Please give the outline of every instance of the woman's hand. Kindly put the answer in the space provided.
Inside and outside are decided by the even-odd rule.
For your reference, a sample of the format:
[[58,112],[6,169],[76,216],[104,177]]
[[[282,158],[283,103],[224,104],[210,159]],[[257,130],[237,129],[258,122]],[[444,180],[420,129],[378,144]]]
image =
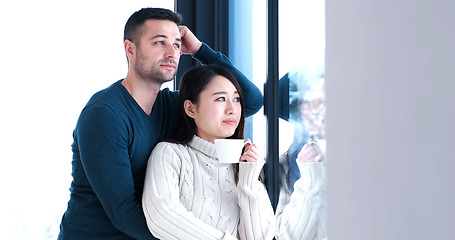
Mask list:
[[240,159],[240,161],[245,162],[256,162],[258,163],[265,162],[265,161],[261,155],[256,145],[257,144],[252,144],[251,140],[247,138],[243,153]]
[[297,157],[297,161],[303,162],[306,163],[311,162],[315,162],[322,161],[323,160],[321,155],[317,148],[317,147],[313,139],[310,139],[302,148]]

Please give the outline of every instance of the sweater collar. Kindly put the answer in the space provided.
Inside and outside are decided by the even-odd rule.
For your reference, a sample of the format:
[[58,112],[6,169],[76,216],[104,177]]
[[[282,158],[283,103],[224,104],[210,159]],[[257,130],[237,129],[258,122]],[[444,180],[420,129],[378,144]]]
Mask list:
[[218,159],[217,158],[216,149],[214,144],[207,141],[195,135],[194,135],[192,140],[188,143],[189,146],[195,149],[212,158]]

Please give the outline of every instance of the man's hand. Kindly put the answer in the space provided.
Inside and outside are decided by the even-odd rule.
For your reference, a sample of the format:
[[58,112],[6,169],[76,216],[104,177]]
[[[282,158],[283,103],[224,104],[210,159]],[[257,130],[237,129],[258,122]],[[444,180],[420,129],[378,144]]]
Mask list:
[[198,40],[196,36],[188,29],[188,27],[181,25],[183,26],[179,26],[179,29],[182,41],[182,53],[184,54],[188,54],[192,55],[196,54],[202,45],[202,42]]

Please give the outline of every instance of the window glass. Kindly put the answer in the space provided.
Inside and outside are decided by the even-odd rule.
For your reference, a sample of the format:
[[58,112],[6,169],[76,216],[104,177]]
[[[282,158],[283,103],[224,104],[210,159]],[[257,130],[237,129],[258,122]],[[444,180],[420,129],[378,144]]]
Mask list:
[[[324,0],[287,0],[278,2],[278,23],[279,103],[279,146],[274,146],[278,149],[279,159],[267,159],[268,167],[272,167],[272,171],[266,171],[266,178],[269,194],[274,200],[279,193],[277,209],[277,239],[322,239],[326,238],[325,225],[325,152],[326,144],[325,121],[325,86],[324,81],[325,29]],[[230,0],[229,21],[230,30],[229,55],[234,64],[251,79],[260,89],[264,89],[264,84],[267,79],[267,25],[269,16],[267,16],[267,1],[251,1]],[[253,138],[254,142],[263,150],[264,156],[268,151],[266,142],[272,140],[267,138],[267,124],[264,112],[260,111],[249,120],[251,124],[247,125],[246,135]],[[320,153],[313,163],[298,164],[297,159],[304,145],[311,138],[318,142],[312,150]],[[278,179],[268,174],[278,172]]]
[[[310,112],[310,108],[303,109],[299,108],[304,97],[311,87],[316,92],[318,87],[322,103],[325,94],[324,90],[324,50],[325,46],[324,25],[324,0],[296,0],[294,1],[279,1],[279,75],[281,79],[280,86],[289,91],[289,99],[280,99],[280,101],[286,101],[289,107],[289,113],[280,113],[280,129],[279,150],[281,154],[287,151],[292,143],[304,141],[309,137],[308,129],[304,129],[316,122],[307,118],[303,119],[301,115],[305,112],[308,116],[323,117],[325,112],[324,105]],[[230,22],[230,29],[229,54],[231,61],[262,90],[267,77],[267,1],[246,1],[232,0],[230,4],[229,14]],[[253,124],[247,125],[246,135],[253,138],[266,153],[266,121],[262,110],[257,114],[249,121]],[[322,125],[319,130],[324,131]],[[306,102],[310,97],[309,93]]]
[[[280,191],[277,209],[277,239],[325,239],[326,235],[325,216],[325,158],[326,144],[325,121],[326,106],[325,101],[324,69],[325,41],[325,19],[324,0],[293,0],[291,1],[278,1],[278,19],[279,69],[280,101],[287,102],[288,108],[280,109],[279,136],[279,151],[280,155],[279,164]],[[310,139],[314,139],[316,143],[304,146]]]
[[[248,77],[262,92],[266,79],[267,49],[266,16],[267,12],[266,7],[267,1],[241,0],[230,0],[229,5],[229,56],[234,65]],[[245,130],[245,137],[252,139],[265,156],[266,150],[266,119],[264,115],[263,108],[258,113],[251,117],[247,118]]]
[[325,115],[324,92],[324,65],[325,43],[325,25],[324,4],[324,0],[296,0],[292,1],[279,1],[279,72],[280,80],[284,82],[279,84],[289,84],[289,119],[285,119],[286,115],[281,118],[285,120],[280,122],[280,153],[285,152],[292,143],[305,141],[310,137],[321,139],[325,137],[325,129],[321,121],[322,121]]

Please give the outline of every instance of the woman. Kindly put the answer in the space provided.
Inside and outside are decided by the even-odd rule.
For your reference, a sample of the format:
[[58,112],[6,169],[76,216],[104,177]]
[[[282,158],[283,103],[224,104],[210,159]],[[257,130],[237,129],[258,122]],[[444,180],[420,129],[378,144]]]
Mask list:
[[219,162],[215,150],[214,139],[227,138],[243,139],[244,121],[244,104],[241,90],[235,77],[221,66],[198,66],[185,73],[180,84],[179,109],[183,124],[177,137],[158,144],[150,156],[147,168],[142,202],[147,224],[154,236],[163,239],[269,239],[274,237],[274,212],[264,186],[258,179],[264,163],[255,144],[247,143],[238,164],[224,164]]
[[[279,160],[280,192],[278,204],[276,210],[276,240],[293,240],[297,239],[308,240],[323,240],[327,239],[327,234],[325,217],[326,205],[326,191],[325,184],[326,180],[325,161],[325,113],[326,111],[324,89],[324,78],[319,78],[314,80],[311,86],[308,90],[304,90],[298,101],[300,105],[299,117],[301,121],[301,128],[297,128],[295,139],[297,139],[290,148],[287,153],[281,155]],[[302,143],[304,138],[312,137],[306,143]]]

